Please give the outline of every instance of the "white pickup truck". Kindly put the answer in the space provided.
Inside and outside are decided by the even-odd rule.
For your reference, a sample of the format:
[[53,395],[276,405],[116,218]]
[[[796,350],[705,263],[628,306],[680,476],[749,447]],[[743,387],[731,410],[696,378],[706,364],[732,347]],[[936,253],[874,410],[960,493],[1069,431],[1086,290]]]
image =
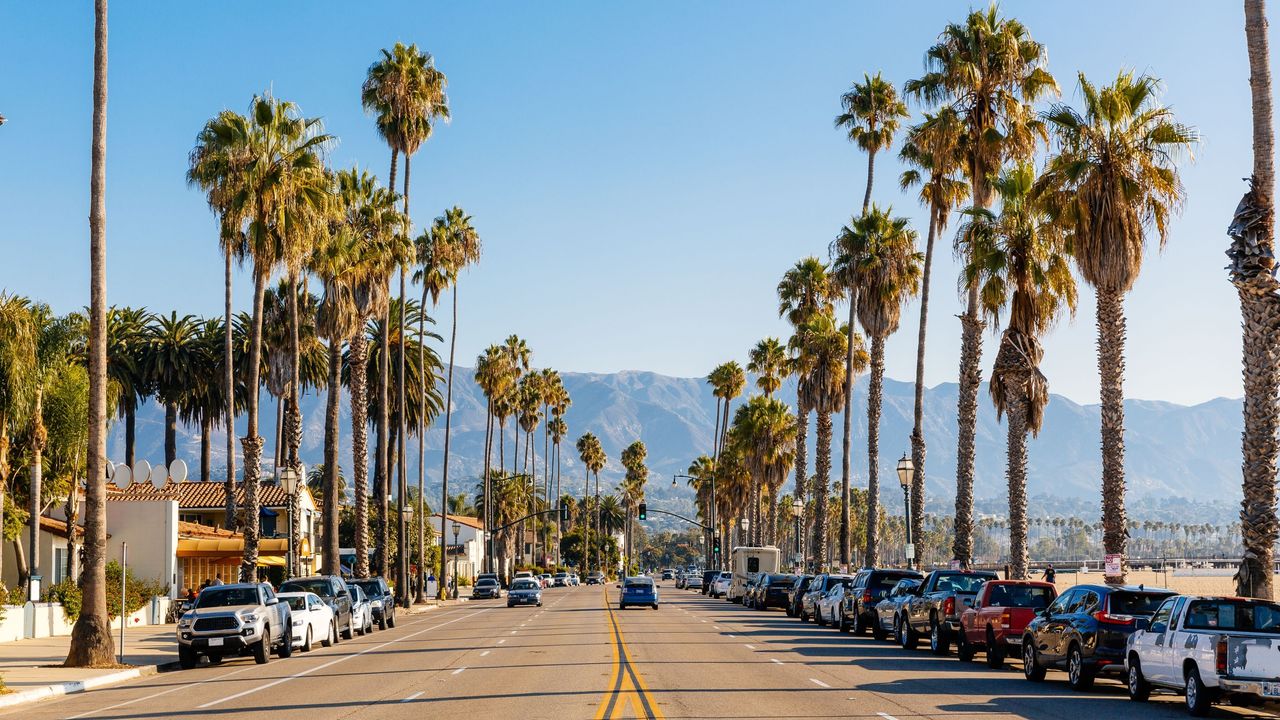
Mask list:
[[1146,701],[1154,688],[1184,693],[1187,710],[1194,716],[1205,716],[1216,701],[1227,700],[1237,704],[1251,704],[1263,701],[1280,701],[1280,605],[1269,601],[1217,596],[1176,596],[1166,599],[1149,621],[1137,619],[1137,629],[1128,639],[1126,662],[1129,696],[1134,701]]

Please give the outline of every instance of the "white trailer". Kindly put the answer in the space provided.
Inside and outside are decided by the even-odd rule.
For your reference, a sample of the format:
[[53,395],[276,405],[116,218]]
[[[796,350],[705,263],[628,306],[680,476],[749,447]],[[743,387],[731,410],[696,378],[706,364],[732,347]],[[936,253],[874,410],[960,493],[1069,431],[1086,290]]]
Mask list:
[[780,571],[781,553],[777,547],[767,546],[765,547],[734,547],[731,552],[731,570],[734,575],[725,598],[733,602],[740,602],[743,596],[746,584],[761,573],[775,573]]

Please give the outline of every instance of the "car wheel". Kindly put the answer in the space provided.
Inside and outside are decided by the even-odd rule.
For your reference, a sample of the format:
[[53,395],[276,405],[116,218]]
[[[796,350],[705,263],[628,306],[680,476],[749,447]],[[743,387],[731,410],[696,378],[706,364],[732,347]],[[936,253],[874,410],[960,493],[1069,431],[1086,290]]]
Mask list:
[[930,640],[930,649],[933,654],[939,656],[944,656],[948,654],[950,642],[947,631],[944,625],[935,619],[931,625]]
[[887,638],[887,634],[882,625],[878,615],[875,623],[872,627],[872,635],[875,640],[879,641],[883,641]]
[[257,664],[265,664],[269,662],[270,658],[270,641],[269,628],[264,628],[264,634],[262,638],[253,648],[253,656]]
[[626,608],[626,604],[624,603],[620,603],[619,606],[619,610],[625,610]]
[[199,656],[191,647],[183,645],[179,645],[178,651],[180,668],[185,669],[192,669],[197,665]]
[[300,649],[304,652],[310,652],[313,648],[312,630],[308,625],[303,644]]
[[1032,637],[1029,636],[1023,639],[1023,669],[1025,679],[1035,682],[1043,681],[1047,670],[1038,664],[1038,654]]
[[652,606],[652,609],[657,610],[659,609],[659,607],[658,603],[654,603]]
[[391,628],[395,628],[396,624],[394,611],[386,620],[387,626]]
[[328,631],[326,638],[321,641],[322,647],[329,647],[335,644],[337,635],[335,623],[331,622]]
[[912,650],[916,647],[918,640],[918,635],[905,618],[899,618],[897,633],[900,646],[904,649]]
[[968,642],[965,632],[962,627],[961,631],[957,636],[956,642],[957,656],[961,662],[971,662],[975,654],[975,648],[973,644]]
[[1073,644],[1068,653],[1068,661],[1067,665],[1069,686],[1074,690],[1085,691],[1091,688],[1094,678],[1093,669],[1087,665],[1083,659],[1082,652],[1078,644]]
[[1203,684],[1200,678],[1200,674],[1197,667],[1193,665],[1186,671],[1185,690],[1185,699],[1187,710],[1192,716],[1201,717],[1207,715],[1210,711],[1215,697],[1213,692]]
[[992,669],[998,669],[1002,667],[1004,662],[1006,652],[1003,640],[997,644],[992,629],[988,627],[986,643],[986,659],[988,667]]
[[866,634],[867,625],[861,612],[858,612],[855,616],[853,621],[852,630],[853,634],[861,636]]
[[1127,686],[1129,697],[1133,702],[1145,702],[1149,700],[1152,688],[1150,684],[1143,675],[1137,655],[1130,656],[1127,678]]
[[354,636],[354,618],[349,618],[347,626],[342,632],[342,639],[347,640],[352,640]]
[[286,630],[284,635],[277,650],[278,657],[282,658],[288,658],[292,655],[293,649],[292,640],[290,631]]
[[380,615],[379,623],[378,624],[379,630],[385,631],[388,626],[387,617],[384,611],[384,613]]
[[848,633],[851,631],[851,627],[847,619],[844,615],[843,611],[841,611],[838,620],[837,627],[840,633]]

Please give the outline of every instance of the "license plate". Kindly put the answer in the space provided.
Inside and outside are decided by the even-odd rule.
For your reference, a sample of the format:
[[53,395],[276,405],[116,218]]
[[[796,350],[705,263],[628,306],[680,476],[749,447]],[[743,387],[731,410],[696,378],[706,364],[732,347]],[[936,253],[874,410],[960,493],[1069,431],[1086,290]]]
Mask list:
[[1280,683],[1270,682],[1263,682],[1261,685],[1262,695],[1266,697],[1280,697]]
[[224,638],[218,637],[211,637],[208,641],[208,645],[212,647],[217,646],[224,646]]

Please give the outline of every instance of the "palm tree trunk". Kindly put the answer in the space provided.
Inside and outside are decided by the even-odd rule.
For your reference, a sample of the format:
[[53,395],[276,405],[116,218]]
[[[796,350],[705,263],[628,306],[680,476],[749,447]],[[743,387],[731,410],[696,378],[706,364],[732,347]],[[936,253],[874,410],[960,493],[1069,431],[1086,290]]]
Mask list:
[[[879,530],[877,520],[879,516],[878,442],[882,399],[882,389],[884,370],[884,337],[873,336],[870,361],[870,380],[868,396],[868,478],[865,567],[875,567],[879,561],[878,550]],[[846,408],[846,416],[850,412]]]
[[83,667],[109,664],[114,661],[114,643],[111,636],[106,601],[105,571],[106,561],[106,500],[105,477],[107,381],[106,372],[106,245],[105,224],[107,61],[107,0],[95,0],[95,36],[94,91],[90,230],[91,286],[89,354],[90,383],[86,493],[85,556],[87,567],[80,580],[84,603],[73,629],[66,666]]
[[28,581],[31,574],[39,574],[39,542],[40,526],[39,522],[42,506],[43,452],[47,439],[47,432],[42,419],[43,407],[43,390],[42,383],[36,383],[33,412],[32,445],[33,458],[29,475],[29,537],[30,569],[27,574]]
[[164,447],[166,467],[171,466],[176,458],[176,437],[177,415],[177,407],[176,403],[165,403],[164,407],[165,413]]
[[[306,481],[302,476],[303,469],[298,455],[302,436],[302,421],[300,407],[301,384],[300,379],[300,353],[298,305],[299,283],[294,273],[290,271],[288,284],[289,296],[287,305],[289,318],[289,349],[290,371],[286,410],[286,439],[287,451],[285,455],[285,463],[296,475],[300,483]],[[297,550],[299,546],[296,513],[289,512],[292,516],[287,533],[288,547],[296,549],[287,554],[286,571],[291,578],[297,574]],[[336,396],[340,388],[340,375],[336,388],[330,387],[329,396]],[[341,359],[341,343],[337,343],[339,366]],[[335,478],[337,464],[335,452]]]
[[135,460],[136,432],[136,398],[130,398],[125,409],[125,463],[132,468]]
[[[491,509],[490,484],[491,480],[491,459],[493,428],[492,399],[486,394],[486,430],[484,446],[483,472],[482,483],[482,496],[484,507],[484,527],[487,533],[491,533],[493,525]],[[487,572],[494,572],[491,556],[493,552],[492,537],[487,535],[488,539],[485,549],[485,567]]]
[[232,302],[232,250],[229,244],[225,251],[224,282],[224,360],[223,377],[225,398],[226,472],[224,483],[224,528],[234,530],[236,526],[235,465],[235,392]]
[[262,347],[262,321],[265,285],[269,269],[255,267],[255,272],[251,337],[249,355],[247,423],[246,435],[241,441],[244,454],[244,551],[240,572],[240,582],[255,582],[258,556],[259,526],[259,488],[263,439],[258,435],[259,425],[259,414],[260,370]]
[[[449,364],[446,381],[444,456],[442,471],[442,505],[447,505],[448,499],[448,466],[450,450],[452,382],[454,369],[458,316],[458,291],[456,281],[452,287],[452,323],[451,330]],[[441,535],[444,536],[445,528],[445,513],[441,515]],[[441,558],[441,570],[440,577],[444,578],[444,558],[442,553]],[[424,369],[425,365],[420,356],[420,363]]]
[[872,190],[874,178],[874,173],[875,151],[869,151],[868,156],[867,181],[862,208],[862,214],[865,215],[868,211]]
[[[926,446],[922,428],[923,422],[924,363],[926,343],[926,335],[931,272],[934,244],[939,223],[939,208],[931,206],[930,220],[922,278],[921,303],[917,350],[913,413],[913,428],[911,438],[911,451],[913,468],[911,505],[912,537],[923,537],[924,496],[926,475],[925,470]],[[971,547],[972,523],[966,529],[971,537],[965,543]],[[966,568],[970,558],[965,558]]]
[[826,539],[828,531],[828,501],[830,482],[832,434],[833,430],[830,412],[819,408],[817,415],[817,439],[815,463],[816,477],[814,490],[815,496],[815,518],[813,524],[813,555],[815,570],[819,572],[825,571],[829,558]]
[[[1280,361],[1276,348],[1276,333],[1280,325],[1280,302],[1277,298],[1278,284],[1262,264],[1246,276],[1232,278],[1241,300],[1243,335],[1244,417],[1242,483],[1241,535],[1244,553],[1236,579],[1237,595],[1273,599],[1274,546],[1277,538],[1276,500],[1277,431],[1280,426],[1280,397],[1276,396],[1280,378]],[[1240,206],[1254,212],[1248,228],[1267,252],[1274,248],[1274,138],[1268,31],[1264,0],[1247,0],[1244,4],[1252,105],[1253,151],[1252,187]],[[1238,207],[1233,227],[1242,212]]]
[[[848,328],[843,421],[840,512],[839,535],[840,563],[847,568],[852,556],[850,529],[850,484],[851,468],[853,395],[855,383],[855,372],[854,368],[855,348],[857,289],[850,289],[850,299]],[[868,201],[870,193],[872,165],[869,164],[867,195]],[[870,153],[869,163],[873,162],[874,154]],[[866,202],[864,202],[864,215],[866,211]],[[829,491],[824,488],[824,493]]]
[[977,415],[977,396],[981,382],[981,354],[982,332],[985,324],[979,317],[978,293],[976,286],[968,289],[968,304],[965,314],[961,316],[962,334],[958,404],[957,471],[957,486],[954,527],[953,555],[965,567],[972,561],[973,537],[973,492],[975,457],[975,438]]
[[[1124,466],[1124,419],[1123,396],[1125,322],[1122,292],[1099,288],[1097,292],[1098,358],[1100,376],[1102,456],[1102,495],[1105,553],[1120,554],[1123,562],[1127,541]],[[1122,564],[1120,576],[1107,576],[1108,583],[1124,583],[1126,562]]]
[[363,320],[350,339],[349,348],[349,388],[351,407],[354,501],[354,519],[355,523],[354,540],[355,558],[353,571],[356,577],[369,577],[368,547],[369,543],[368,502],[368,456],[367,338]]
[[595,567],[597,571],[603,572],[600,555],[601,555],[601,539],[600,534],[601,530],[600,515],[600,485],[598,472],[595,472],[595,505],[594,512],[595,538],[594,545],[596,562]]
[[808,481],[807,474],[807,439],[809,410],[802,400],[798,397],[797,402],[796,450],[795,457],[795,497],[802,503],[804,508],[802,521],[801,536],[803,538],[812,521],[811,513],[806,498]]
[[[340,550],[339,537],[340,509],[341,500],[339,486],[339,414],[341,390],[341,375],[342,343],[338,339],[329,342],[329,379],[327,391],[324,449],[323,552],[324,574],[340,575]],[[361,558],[357,547],[357,564]]]
[[384,314],[379,363],[379,401],[377,431],[375,479],[377,501],[379,506],[377,522],[376,553],[378,574],[385,577],[389,575],[391,567],[388,561],[389,541],[389,505],[390,445],[389,438],[391,431],[389,403],[390,373],[390,349],[389,338],[391,318],[390,311],[390,302]]
[[1027,510],[1026,480],[1027,476],[1027,405],[1025,383],[1012,382],[1006,394],[1007,418],[1007,471],[1009,502],[1010,538],[1010,579],[1026,579],[1028,569]]
[[211,444],[212,418],[205,416],[201,418],[201,443],[200,476],[202,481],[208,481],[211,473]]

